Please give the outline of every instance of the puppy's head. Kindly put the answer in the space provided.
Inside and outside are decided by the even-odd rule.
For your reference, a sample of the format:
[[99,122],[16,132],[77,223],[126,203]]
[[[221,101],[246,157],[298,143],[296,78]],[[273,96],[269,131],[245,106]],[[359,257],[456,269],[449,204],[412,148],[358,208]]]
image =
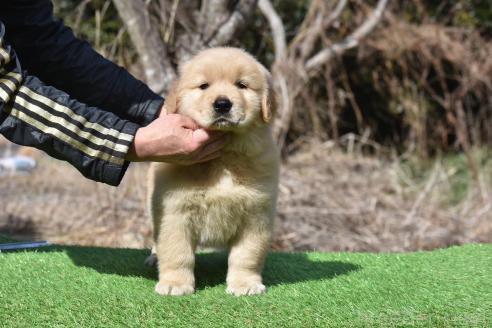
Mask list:
[[203,127],[208,129],[230,131],[240,130],[259,122],[268,123],[271,119],[275,106],[275,102],[271,84],[270,74],[264,66],[243,50],[235,48],[211,48],[201,52],[180,67],[180,79],[173,84],[166,100],[166,109],[168,113],[177,112],[190,117]]

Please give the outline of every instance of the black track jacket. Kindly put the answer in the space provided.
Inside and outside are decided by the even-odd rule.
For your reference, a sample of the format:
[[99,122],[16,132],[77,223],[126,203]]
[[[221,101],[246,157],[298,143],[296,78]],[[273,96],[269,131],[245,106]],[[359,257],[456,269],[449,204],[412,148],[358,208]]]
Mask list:
[[145,84],[131,76],[126,70],[105,59],[93,50],[89,44],[76,38],[70,29],[53,17],[53,8],[50,0],[0,0],[0,133],[14,143],[36,147],[59,159],[69,162],[86,177],[112,185],[119,184],[129,164],[124,158],[138,128],[152,122],[163,103],[163,98],[152,92]]

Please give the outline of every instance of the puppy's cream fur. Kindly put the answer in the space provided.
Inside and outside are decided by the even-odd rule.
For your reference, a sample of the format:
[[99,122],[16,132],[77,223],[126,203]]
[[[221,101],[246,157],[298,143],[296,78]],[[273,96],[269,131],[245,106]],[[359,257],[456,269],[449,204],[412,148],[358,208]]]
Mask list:
[[[177,112],[188,116],[207,129],[228,131],[230,139],[219,159],[190,166],[179,166],[157,163],[153,164],[149,173],[149,203],[154,225],[155,250],[158,262],[159,278],[156,290],[161,295],[181,295],[193,293],[195,284],[193,273],[196,246],[226,247],[230,250],[228,262],[227,292],[236,295],[249,295],[263,293],[265,289],[261,275],[263,264],[271,242],[276,206],[279,161],[277,149],[271,135],[269,123],[275,105],[268,71],[251,56],[242,50],[233,48],[214,48],[203,51],[180,67],[180,78],[174,84],[166,100],[167,112]],[[212,104],[220,97],[230,99],[233,105],[225,120],[218,120]]]

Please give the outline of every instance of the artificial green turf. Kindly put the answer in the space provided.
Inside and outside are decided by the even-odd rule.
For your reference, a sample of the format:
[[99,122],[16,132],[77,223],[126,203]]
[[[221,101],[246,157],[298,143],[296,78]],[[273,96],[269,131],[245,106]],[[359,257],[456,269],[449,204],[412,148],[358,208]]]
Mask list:
[[200,254],[197,258],[197,291],[194,295],[182,297],[161,297],[152,292],[157,277],[155,270],[142,265],[147,252],[142,250],[75,247],[53,247],[32,251],[9,253],[0,253],[0,327],[144,327],[278,327],[373,326],[492,327],[492,245],[467,245],[428,252],[397,254],[333,253],[273,253],[268,257],[263,279],[269,288],[266,295],[236,298],[225,293],[226,256],[220,253]]

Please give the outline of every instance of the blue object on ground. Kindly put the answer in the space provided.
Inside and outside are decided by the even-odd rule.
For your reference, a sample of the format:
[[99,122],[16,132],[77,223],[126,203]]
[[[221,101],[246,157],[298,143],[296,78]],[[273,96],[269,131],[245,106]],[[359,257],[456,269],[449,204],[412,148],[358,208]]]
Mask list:
[[10,251],[26,249],[36,248],[50,245],[48,241],[31,241],[29,242],[20,242],[8,243],[0,244],[0,252],[5,251]]
[[32,158],[25,156],[16,155],[11,157],[0,158],[0,174],[2,171],[13,172],[28,172],[33,170],[36,166],[36,161]]

